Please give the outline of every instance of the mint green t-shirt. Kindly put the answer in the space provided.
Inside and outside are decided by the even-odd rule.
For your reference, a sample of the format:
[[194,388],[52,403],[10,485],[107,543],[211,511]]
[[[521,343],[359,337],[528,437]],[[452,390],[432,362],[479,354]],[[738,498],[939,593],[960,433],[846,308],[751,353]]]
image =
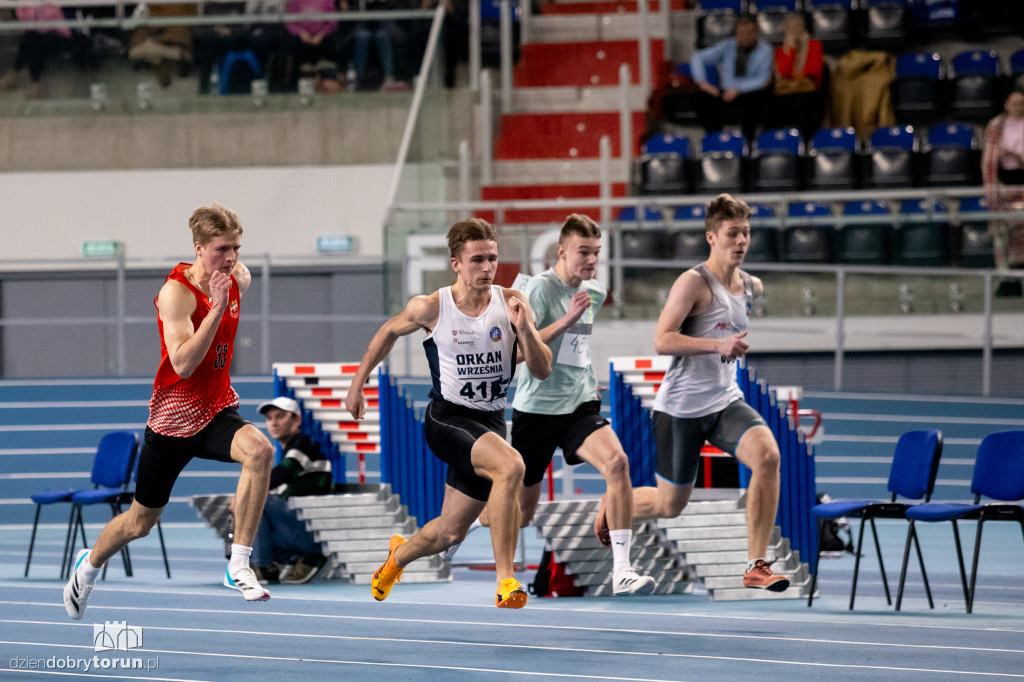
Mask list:
[[590,295],[591,304],[578,321],[549,344],[552,352],[552,374],[544,381],[537,380],[523,362],[512,406],[518,411],[554,415],[572,413],[581,403],[600,399],[597,382],[590,355],[589,342],[595,316],[602,306],[607,296],[605,288],[596,280],[585,280],[578,289],[565,285],[553,268],[529,279],[523,290],[530,303],[538,330],[545,328],[565,315],[572,297],[581,288]]

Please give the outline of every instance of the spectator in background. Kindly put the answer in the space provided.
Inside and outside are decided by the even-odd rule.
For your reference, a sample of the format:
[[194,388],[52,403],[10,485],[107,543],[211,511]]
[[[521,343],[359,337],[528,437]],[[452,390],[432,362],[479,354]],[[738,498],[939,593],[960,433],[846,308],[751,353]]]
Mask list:
[[[333,36],[338,30],[338,22],[330,20],[310,19],[286,24],[286,28],[291,37],[291,50],[301,72],[317,75],[318,91],[330,93],[341,91],[342,85],[338,79],[336,62],[331,69],[324,63],[336,60],[336,45]],[[308,14],[331,13],[337,11],[334,0],[287,0],[286,12],[296,14]],[[347,11],[347,0],[340,0],[341,11]]]
[[[298,520],[295,511],[287,508],[287,498],[294,496],[329,494],[333,488],[330,462],[324,458],[319,446],[299,430],[301,425],[301,410],[296,400],[281,396],[259,405],[259,412],[265,416],[267,432],[280,444],[283,454],[281,462],[271,470],[270,488],[256,535],[253,541],[252,565],[260,581],[300,584],[310,581],[326,562],[319,544],[306,529],[303,521]],[[287,572],[282,572],[282,566],[292,566]]]
[[[71,31],[66,28],[44,28],[25,31],[20,35],[13,70],[0,78],[0,91],[9,92],[18,86],[21,73],[27,68],[31,84],[26,96],[30,99],[39,99],[45,97],[45,89],[41,80],[44,64],[49,57],[67,50],[71,48]],[[60,21],[64,19],[60,8],[52,4],[44,4],[36,6],[16,6],[17,21],[25,22]]]
[[[234,50],[248,49],[249,37],[249,27],[240,24],[194,25],[192,29],[194,64],[198,73],[199,84],[198,88],[199,94],[208,94],[210,89],[210,79],[212,71],[222,63],[226,54]],[[233,3],[212,1],[204,4],[204,16],[213,16],[235,14],[241,9],[241,3]]]
[[773,95],[765,125],[770,129],[797,128],[805,140],[810,138],[821,125],[824,114],[824,98],[822,93],[824,70],[823,48],[821,41],[810,39],[802,13],[791,13],[786,16],[783,44],[775,49]]
[[[150,64],[159,84],[163,87],[168,87],[172,80],[175,67],[183,74],[187,72],[192,62],[193,48],[192,34],[189,26],[160,26],[140,26],[133,31],[128,50],[128,56],[131,61]],[[159,17],[192,16],[198,12],[195,4],[159,4],[149,5],[141,4],[136,7],[135,15]]]
[[[739,122],[744,135],[749,140],[753,139],[761,122],[766,103],[772,72],[772,51],[770,46],[760,38],[756,17],[752,15],[744,15],[738,19],[735,38],[728,38],[693,54],[690,62],[694,80],[702,92],[697,103],[698,119],[707,132],[722,130],[723,122]],[[707,82],[706,69],[709,65],[719,69],[721,88]]]
[[[1006,99],[1003,113],[993,118],[985,127],[982,155],[982,176],[990,211],[1008,211],[1024,209],[1024,92],[1014,91]],[[1018,221],[998,220],[991,221],[989,229],[995,241],[995,260],[998,268],[1024,268],[1024,223]],[[1001,282],[996,293],[1002,296],[1021,296],[1023,287],[1020,278]]]
[[[383,20],[360,22],[355,26],[351,63],[360,87],[367,87],[370,80],[368,76],[370,63],[370,48],[372,43],[375,50],[381,73],[381,89],[388,91],[403,91],[411,89],[407,83],[396,79],[396,46],[404,41],[404,33],[395,21]],[[397,8],[396,0],[366,0],[366,11],[379,11]]]

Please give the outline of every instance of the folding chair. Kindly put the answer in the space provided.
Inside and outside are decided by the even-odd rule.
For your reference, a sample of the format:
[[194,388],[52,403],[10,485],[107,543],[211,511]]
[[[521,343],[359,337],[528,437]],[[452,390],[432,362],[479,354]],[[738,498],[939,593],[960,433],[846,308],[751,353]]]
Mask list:
[[[131,505],[135,495],[134,491],[99,488],[77,492],[72,496],[73,512],[75,528],[71,531],[71,547],[68,553],[68,576],[70,576],[70,567],[75,554],[74,550],[76,534],[81,534],[84,546],[88,546],[85,538],[82,514],[82,507],[97,504],[106,504],[110,506],[113,518],[122,513],[125,505]],[[167,579],[171,577],[168,559],[160,519],[156,525]],[[133,576],[133,572],[128,545],[120,551],[128,578]],[[137,462],[133,468],[137,482]],[[107,567],[105,564],[103,576],[105,577]]]
[[[117,488],[125,486],[130,478],[136,455],[138,443],[136,434],[131,432],[112,432],[103,436],[98,445],[92,468],[90,479],[95,487]],[[41,508],[55,503],[72,502],[72,496],[80,491],[73,489],[53,489],[42,491],[31,496],[32,501],[36,503],[36,510],[25,567],[24,576],[28,577]],[[72,503],[68,521],[68,526],[61,563],[61,577],[65,578],[65,571],[73,556],[69,556],[69,546],[72,541],[72,532],[76,508]]]
[[[1006,503],[1024,499],[1024,430],[995,432],[983,439],[978,448],[970,490],[974,495],[974,504],[946,503],[923,504],[906,511],[909,524],[907,545],[905,549],[895,610],[900,611],[904,588],[909,550],[910,534],[914,533],[914,523],[951,521],[967,613],[972,613],[983,526],[985,521],[1014,521],[1019,523],[1024,534],[1024,506]],[[957,521],[963,519],[978,520],[969,587],[966,577]],[[1002,502],[998,503],[981,504],[981,496]]]
[[[937,430],[921,430],[904,433],[897,443],[892,463],[887,487],[891,494],[891,500],[887,502],[854,499],[840,500],[817,505],[810,510],[817,519],[827,520],[847,516],[861,518],[856,554],[849,608],[853,610],[863,546],[865,520],[870,523],[887,603],[892,604],[875,523],[875,518],[904,519],[915,505],[896,501],[898,497],[929,500],[933,490],[942,450],[942,433]],[[932,601],[919,544],[911,521],[907,549],[912,538],[918,554],[930,605]],[[808,606],[812,606],[821,552],[819,547],[812,569],[814,573],[808,597]],[[904,569],[908,558],[904,555]]]

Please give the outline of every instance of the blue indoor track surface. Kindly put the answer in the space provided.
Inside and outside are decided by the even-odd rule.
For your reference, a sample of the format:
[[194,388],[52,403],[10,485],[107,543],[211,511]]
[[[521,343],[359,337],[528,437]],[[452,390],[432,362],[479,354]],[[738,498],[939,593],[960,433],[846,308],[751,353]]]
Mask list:
[[[41,530],[29,578],[22,578],[30,528],[23,525],[0,527],[0,679],[78,678],[233,681],[311,679],[368,680],[808,680],[983,680],[1024,678],[1024,595],[1019,572],[1024,554],[1018,525],[986,524],[974,614],[965,614],[949,524],[919,527],[937,608],[929,611],[917,568],[909,572],[902,612],[886,605],[873,552],[864,558],[855,612],[847,610],[853,556],[821,561],[820,595],[810,609],[804,600],[712,602],[699,587],[690,595],[614,598],[532,598],[522,611],[494,607],[494,572],[457,566],[450,584],[397,584],[386,602],[375,602],[368,587],[315,580],[303,586],[271,586],[272,599],[253,605],[220,584],[225,564],[222,544],[210,529],[194,524],[171,524],[165,531],[173,578],[165,578],[155,534],[131,545],[136,577],[126,579],[119,557],[111,560],[107,579],[98,583],[83,621],[70,621],[63,608],[58,568],[65,528],[53,523]],[[141,628],[142,646],[124,651],[94,651],[94,626]],[[891,586],[895,593],[906,525],[884,521],[878,526]],[[455,559],[460,564],[489,562],[491,553],[487,531],[471,534]],[[535,565],[542,550],[534,529],[525,530],[527,560]],[[961,531],[968,562],[974,539],[974,524],[962,523]],[[532,581],[533,570],[523,570],[521,582]],[[89,524],[90,542],[99,528]],[[114,669],[123,663],[142,668]]]

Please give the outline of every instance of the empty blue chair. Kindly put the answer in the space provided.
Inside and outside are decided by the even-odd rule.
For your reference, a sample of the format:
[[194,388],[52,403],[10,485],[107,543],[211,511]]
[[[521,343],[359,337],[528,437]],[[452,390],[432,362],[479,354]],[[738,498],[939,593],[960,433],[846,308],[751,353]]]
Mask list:
[[779,261],[779,230],[774,223],[776,212],[771,206],[758,203],[749,204],[751,211],[751,233],[745,263],[770,263]]
[[988,230],[988,224],[985,214],[988,209],[987,199],[983,197],[962,197],[959,203],[959,210],[961,223],[958,265],[962,267],[995,268],[993,237]]
[[698,182],[698,191],[702,193],[712,193],[741,191],[743,182],[743,158],[747,147],[742,134],[737,131],[724,131],[706,134],[702,140]]
[[673,223],[687,223],[689,227],[676,231],[672,238],[673,252],[675,259],[701,261],[707,259],[709,248],[703,223],[706,217],[706,207],[702,205],[693,205],[691,206],[680,206],[675,209],[673,216]]
[[910,0],[866,0],[866,3],[862,3],[863,9],[862,35],[866,44],[873,48],[887,48],[901,46],[906,39],[910,16]]
[[1012,88],[1017,90],[1024,89],[1024,48],[1015,52],[1011,55],[1009,63],[1010,69],[1010,75],[1012,83]]
[[[621,209],[618,218],[620,226],[621,252],[622,258],[633,259],[662,258],[669,257],[664,246],[666,235],[664,218],[660,210],[652,207],[645,207],[642,221],[638,220],[636,207],[628,206]],[[644,276],[649,271],[635,268],[628,268],[625,274],[629,277]]]
[[800,202],[789,205],[788,213],[789,217],[788,225],[783,234],[783,254],[786,262],[813,263],[829,263],[834,261],[834,228],[832,224],[816,224],[811,221],[831,215],[831,207],[826,204],[811,202]]
[[928,130],[926,146],[924,153],[925,171],[925,183],[932,186],[953,185],[972,185],[977,183],[980,166],[980,156],[977,152],[973,129],[968,125],[956,123],[934,125]]
[[783,41],[786,15],[797,11],[797,0],[758,0],[756,4],[757,14],[757,20],[761,35],[764,40],[778,46]]
[[737,21],[742,11],[742,0],[701,0],[698,5],[697,26],[697,48],[707,47],[734,35]]
[[951,62],[951,70],[950,85],[947,100],[952,104],[947,114],[957,119],[977,120],[985,122],[999,110],[1001,103],[998,92],[998,85],[1000,76],[999,59],[996,52],[975,50],[963,52],[954,56]]
[[[923,199],[903,200],[899,213],[911,219],[901,221],[896,234],[896,247],[895,262],[901,265],[941,267],[949,264],[949,238],[950,230],[947,207],[940,202],[935,202],[930,205]],[[926,217],[930,211],[931,218]]]
[[[900,610],[905,581],[911,535],[916,522],[951,522],[967,613],[972,613],[983,527],[986,521],[1017,521],[1024,533],[1024,506],[1010,503],[1024,499],[1024,430],[994,432],[984,438],[978,448],[971,484],[971,492],[974,496],[974,504],[946,503],[927,503],[908,509],[906,515],[910,522],[904,555],[896,606],[896,611]],[[969,587],[966,578],[957,520],[972,519],[978,521]],[[982,497],[998,501],[994,503],[981,504]]]
[[[913,504],[897,501],[900,497],[912,500],[929,500],[933,491],[942,451],[942,433],[937,430],[920,430],[904,433],[898,440],[890,469],[887,487],[892,496],[888,502],[863,499],[845,499],[817,505],[811,509],[811,514],[821,521],[845,517],[860,518],[860,527],[855,552],[855,563],[850,595],[849,609],[853,610],[862,554],[865,522],[870,523],[887,603],[892,603],[875,524],[875,518],[904,519]],[[813,573],[811,589],[808,598],[808,606],[812,605],[820,564],[820,548],[811,569]],[[916,534],[911,537],[916,546],[930,604],[931,595]]]
[[855,30],[854,13],[852,0],[805,0],[805,8],[810,20],[810,32],[813,37],[821,41],[825,50],[829,52],[839,52],[844,51],[852,45],[855,37]]
[[851,126],[846,128],[828,128],[819,130],[813,135],[807,154],[806,170],[807,186],[809,190],[834,189],[852,189],[860,185],[857,158],[858,141],[855,131]]
[[800,188],[802,177],[801,169],[803,154],[803,143],[799,133],[796,129],[765,131],[758,136],[751,160],[754,191],[775,191],[796,190]]
[[942,108],[942,87],[943,65],[938,53],[905,53],[898,56],[896,64],[896,75],[890,87],[891,100],[894,112],[898,121],[913,124],[927,123],[936,119]]
[[867,186],[872,187],[891,187],[904,188],[916,185],[915,153],[917,149],[917,144],[913,126],[899,126],[883,127],[875,130],[870,137],[868,153],[867,176]]
[[[839,235],[838,260],[843,263],[869,265],[887,264],[890,259],[892,248],[893,228],[891,222],[872,222],[863,223],[847,222],[840,228]],[[888,207],[877,200],[849,201],[844,206],[843,215],[847,217],[864,216],[881,217],[889,215]]]
[[689,142],[688,138],[669,135],[660,135],[648,139],[641,149],[640,164],[641,182],[640,193],[645,195],[660,194],[683,194],[688,192],[689,186],[687,179],[687,161],[689,157]]
[[[98,489],[124,489],[130,480],[138,448],[138,439],[134,432],[112,432],[103,436],[98,444],[90,477],[92,484]],[[36,512],[31,535],[24,575],[27,577],[31,561],[41,507],[46,505],[62,502],[71,503],[74,495],[82,491],[71,489],[41,491],[30,497],[36,504]],[[61,577],[64,578],[66,569],[73,559],[73,534],[77,529],[74,524],[77,507],[72,504],[61,563]]]

